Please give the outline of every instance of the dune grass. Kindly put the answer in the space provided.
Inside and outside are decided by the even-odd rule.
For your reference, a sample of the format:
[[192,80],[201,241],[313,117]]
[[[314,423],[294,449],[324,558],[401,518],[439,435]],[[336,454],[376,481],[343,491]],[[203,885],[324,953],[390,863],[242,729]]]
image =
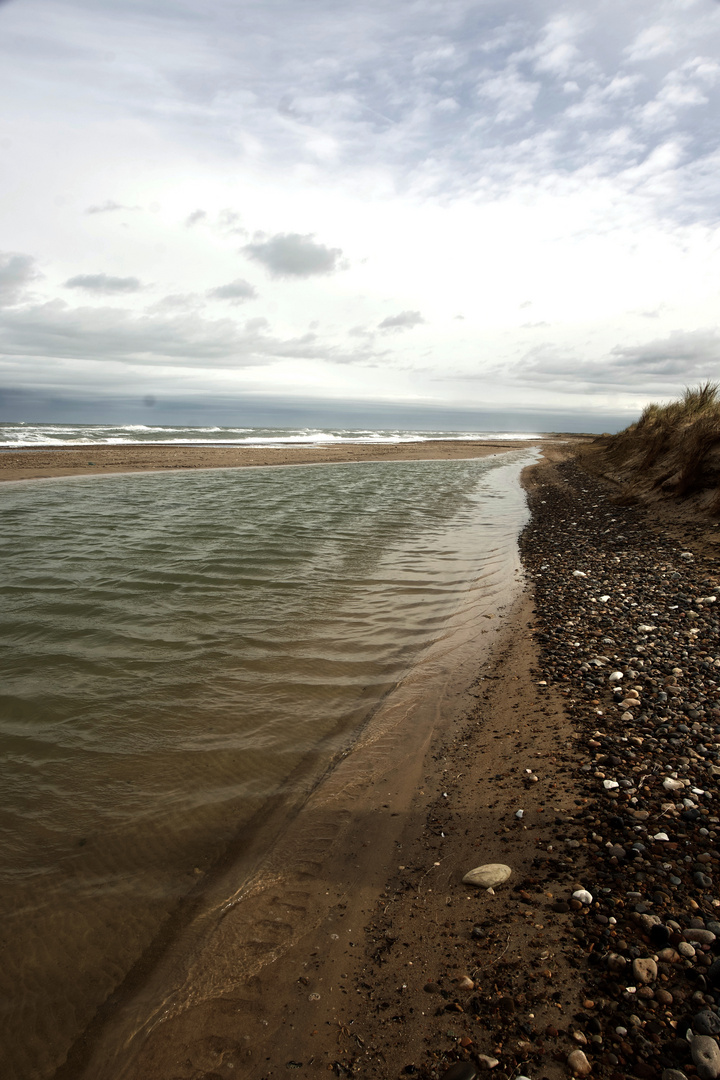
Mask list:
[[720,383],[706,381],[698,386],[685,388],[682,398],[664,405],[652,403],[644,409],[638,421],[616,435],[605,439],[603,450],[606,460],[623,474],[627,480],[648,484],[668,495],[685,496],[697,491],[715,488],[716,492],[708,509],[720,513],[720,452],[720,425]]

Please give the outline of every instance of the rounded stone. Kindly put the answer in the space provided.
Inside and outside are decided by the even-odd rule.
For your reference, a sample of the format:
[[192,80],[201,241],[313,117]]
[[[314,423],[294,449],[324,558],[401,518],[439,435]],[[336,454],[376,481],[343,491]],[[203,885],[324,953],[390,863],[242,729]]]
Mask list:
[[504,864],[494,863],[480,866],[466,873],[462,880],[464,884],[473,885],[482,888],[496,888],[508,880],[512,873],[512,868]]
[[692,928],[684,931],[684,936],[687,941],[703,944],[712,944],[716,939],[716,935],[710,930],[699,928]]
[[650,958],[638,958],[633,961],[632,968],[635,979],[644,984],[648,984],[654,981],[657,977],[657,965],[655,961]]
[[591,1071],[591,1066],[585,1054],[582,1050],[577,1049],[571,1052],[567,1058],[567,1064],[573,1075],[579,1077],[584,1077],[589,1075]]
[[692,1040],[690,1045],[692,1058],[697,1070],[700,1080],[716,1080],[720,1075],[720,1049],[715,1039],[708,1036],[696,1035]]

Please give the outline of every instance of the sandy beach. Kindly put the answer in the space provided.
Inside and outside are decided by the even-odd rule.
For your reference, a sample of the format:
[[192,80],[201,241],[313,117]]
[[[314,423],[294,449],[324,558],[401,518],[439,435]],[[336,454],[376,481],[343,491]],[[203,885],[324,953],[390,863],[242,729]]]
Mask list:
[[[75,1046],[56,1080],[205,1080],[323,1075],[468,1080],[485,1072],[503,1080],[552,1080],[569,1075],[666,1080],[708,1074],[702,1053],[713,1055],[718,1018],[720,907],[714,882],[720,821],[713,798],[720,773],[720,642],[714,610],[718,565],[715,525],[666,510],[663,523],[639,506],[623,506],[614,488],[580,471],[570,459],[570,445],[545,444],[543,461],[524,472],[533,517],[521,540],[527,588],[488,635],[488,649],[466,681],[418,716],[408,739],[407,717],[377,733],[371,727],[319,786],[248,886],[232,893],[237,864],[224,866],[132,973]],[[88,469],[205,467],[238,451],[183,452],[126,447],[93,452],[85,466],[77,452],[16,454],[3,476],[64,475]],[[305,460],[388,460],[426,456],[474,456],[512,448],[484,443],[302,450]],[[510,866],[511,878],[492,892],[461,883],[467,870],[495,862]],[[231,465],[270,463],[270,451],[244,452]],[[263,830],[244,859],[261,859]]]

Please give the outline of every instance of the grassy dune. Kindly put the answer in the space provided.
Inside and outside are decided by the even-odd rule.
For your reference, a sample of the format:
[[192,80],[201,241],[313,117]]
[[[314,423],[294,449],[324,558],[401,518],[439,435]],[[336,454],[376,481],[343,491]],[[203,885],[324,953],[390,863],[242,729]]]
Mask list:
[[716,383],[707,382],[695,388],[687,388],[680,399],[665,405],[652,404],[647,406],[637,422],[613,436],[601,436],[579,453],[580,464],[592,472],[612,480],[621,487],[623,496],[629,501],[658,501],[664,499],[690,499],[697,509],[715,515],[720,514],[720,386]]

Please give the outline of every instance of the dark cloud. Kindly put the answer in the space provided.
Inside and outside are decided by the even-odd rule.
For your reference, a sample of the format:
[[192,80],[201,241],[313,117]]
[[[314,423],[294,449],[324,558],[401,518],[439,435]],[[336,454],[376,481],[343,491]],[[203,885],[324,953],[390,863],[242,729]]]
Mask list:
[[662,396],[675,394],[687,384],[717,377],[720,348],[720,333],[713,328],[691,331],[674,331],[664,338],[636,345],[617,345],[600,359],[588,360],[577,352],[545,344],[528,351],[513,373],[519,382],[576,393],[637,392]]
[[395,331],[410,329],[425,322],[419,311],[405,310],[393,316],[388,316],[377,325],[380,330]]
[[206,296],[211,299],[225,300],[235,305],[257,297],[257,293],[254,287],[249,283],[243,279],[235,279],[234,281],[207,291]]
[[16,304],[22,300],[29,283],[41,276],[36,268],[34,258],[28,255],[17,253],[0,253],[0,307]]
[[116,202],[108,199],[105,203],[88,207],[85,211],[86,214],[92,214],[105,213],[119,211],[136,211],[142,208],[137,205],[130,206]]
[[190,311],[198,308],[203,305],[203,300],[197,293],[185,293],[183,294],[171,294],[167,295],[145,309],[148,314],[161,314],[176,313],[182,311]]
[[0,356],[103,361],[111,360],[144,365],[176,365],[201,369],[205,366],[229,368],[266,364],[280,358],[324,360],[341,364],[362,363],[380,359],[366,346],[351,352],[344,351],[310,332],[295,337],[281,338],[270,334],[267,322],[263,318],[248,320],[243,328],[230,318],[211,320],[196,313],[136,315],[124,309],[109,307],[70,307],[62,301],[56,300],[42,304],[6,310],[0,319]]
[[340,268],[341,249],[328,247],[315,241],[313,234],[281,233],[268,238],[256,241],[245,246],[242,250],[251,258],[265,266],[272,276],[280,278],[305,277],[329,274]]
[[207,218],[207,212],[201,209],[197,209],[190,213],[186,219],[185,222],[186,227],[191,227],[203,220]]
[[117,277],[104,274],[75,275],[64,283],[65,288],[81,289],[104,294],[125,294],[139,291],[144,287],[137,277]]
[[700,329],[691,331],[674,331],[665,338],[634,346],[618,346],[611,351],[613,362],[637,374],[653,374],[670,375],[692,379],[704,377],[713,377],[717,374],[720,355],[720,333],[714,329]]

